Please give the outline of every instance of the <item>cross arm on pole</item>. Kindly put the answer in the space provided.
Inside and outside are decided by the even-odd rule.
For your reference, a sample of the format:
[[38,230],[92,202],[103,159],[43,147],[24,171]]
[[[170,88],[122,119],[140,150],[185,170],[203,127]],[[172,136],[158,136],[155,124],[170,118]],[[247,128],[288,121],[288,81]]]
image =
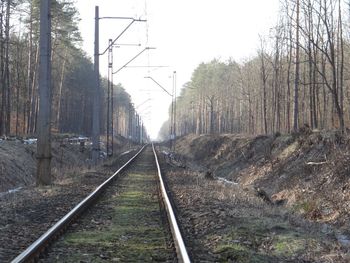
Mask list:
[[150,98],[149,98],[143,102],[136,107],[136,109],[137,109],[149,101],[153,100]]
[[[127,31],[134,22],[146,22],[147,20],[142,19],[126,18],[121,18],[115,17],[115,19],[130,19],[132,20],[118,36],[113,40],[103,52],[98,55],[103,55],[107,52],[110,47],[114,45],[117,40]],[[106,18],[113,18],[111,17],[103,17]]]
[[150,79],[155,83],[164,91],[170,96],[173,97],[173,95],[168,92],[164,87],[151,77],[150,76],[146,76],[145,78],[149,78]]
[[152,47],[147,47],[145,48],[135,56],[126,63],[124,65],[114,72],[112,73],[115,74],[116,74],[124,68],[139,56],[145,51],[151,49],[156,49]]
[[112,19],[127,20],[135,20],[144,21],[141,19],[136,19],[132,17],[123,17],[111,16],[113,17],[109,16],[104,16],[106,17],[99,17],[99,19]]

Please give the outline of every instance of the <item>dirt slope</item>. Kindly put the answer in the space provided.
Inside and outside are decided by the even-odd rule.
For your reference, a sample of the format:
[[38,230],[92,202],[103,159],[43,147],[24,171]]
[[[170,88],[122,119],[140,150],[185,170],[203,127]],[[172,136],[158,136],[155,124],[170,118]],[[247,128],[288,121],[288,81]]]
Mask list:
[[307,132],[291,135],[263,136],[256,137],[236,135],[205,135],[197,136],[191,135],[183,137],[177,140],[176,149],[177,153],[185,157],[188,166],[195,167],[203,172],[209,172],[216,177],[222,177],[238,183],[244,188],[253,189],[265,195],[275,203],[283,204],[295,211],[304,214],[306,218],[321,222],[326,222],[346,227],[349,218],[350,206],[350,195],[349,191],[350,185],[350,138],[342,136],[335,132]]
[[35,149],[34,145],[24,145],[23,143],[14,141],[0,141],[0,193],[14,187],[19,187],[25,185],[31,184],[34,180],[35,168]]
[[[0,140],[0,195],[9,190],[12,190],[21,187],[31,186],[35,184],[36,166],[36,144],[25,144],[23,140]],[[67,171],[75,170],[79,170],[83,167],[88,167],[91,153],[91,146],[88,142],[83,150],[78,143],[72,143],[68,142],[68,138],[63,139],[59,136],[57,134],[52,145],[52,172],[55,179],[61,179]],[[117,154],[128,148],[128,143],[126,139],[122,137],[119,137],[114,140],[115,145],[114,149]]]

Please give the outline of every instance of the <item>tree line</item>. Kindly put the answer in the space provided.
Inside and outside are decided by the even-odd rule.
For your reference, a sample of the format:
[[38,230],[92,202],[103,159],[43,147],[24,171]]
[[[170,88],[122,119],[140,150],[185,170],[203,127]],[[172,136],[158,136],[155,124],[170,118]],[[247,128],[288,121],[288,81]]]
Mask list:
[[[38,88],[39,38],[39,26],[40,0],[0,0],[0,136],[35,136],[39,103]],[[91,60],[81,48],[81,36],[78,28],[79,14],[73,0],[53,0],[51,13],[52,17],[52,50],[51,54],[52,72],[52,128],[55,133],[73,133],[91,135],[92,125],[92,113],[94,82],[93,67]],[[120,134],[127,137],[132,133],[132,123],[136,124],[137,116],[129,95],[120,84],[114,86],[113,98],[115,102],[112,109],[114,121],[114,134]],[[101,107],[100,112],[101,126],[101,133],[106,133],[107,89],[108,85],[107,80],[103,79],[101,87]]]
[[[268,36],[260,37],[260,45],[255,56],[242,63],[238,63],[232,59],[224,62],[215,59],[207,63],[202,63],[195,69],[189,82],[185,84],[177,101],[177,135],[192,133],[200,134],[207,133],[233,133],[266,134],[280,132],[287,133],[298,130],[305,125],[313,129],[337,129],[346,133],[346,128],[350,121],[350,28],[349,3],[338,0],[289,0],[281,2],[278,22]],[[168,132],[168,125],[164,124],[160,134],[167,139]]]

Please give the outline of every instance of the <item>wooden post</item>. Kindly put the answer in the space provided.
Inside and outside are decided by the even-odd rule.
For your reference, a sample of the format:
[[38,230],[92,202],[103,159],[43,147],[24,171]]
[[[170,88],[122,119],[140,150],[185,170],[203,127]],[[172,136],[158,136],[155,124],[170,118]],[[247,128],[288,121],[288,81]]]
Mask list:
[[41,0],[40,11],[40,53],[39,76],[39,94],[40,100],[39,104],[38,125],[37,157],[38,161],[37,166],[37,185],[48,185],[52,183],[51,172],[51,103],[52,99],[51,94],[51,14],[50,10],[51,6],[51,0]]

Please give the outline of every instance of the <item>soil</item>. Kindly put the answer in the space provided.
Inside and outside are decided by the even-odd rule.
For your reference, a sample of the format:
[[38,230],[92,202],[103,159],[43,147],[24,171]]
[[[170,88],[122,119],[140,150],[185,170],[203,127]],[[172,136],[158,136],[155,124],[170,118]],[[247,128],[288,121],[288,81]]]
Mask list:
[[[168,148],[160,148],[161,155],[162,165],[171,193],[190,254],[194,262],[350,262],[350,234],[349,229],[350,189],[350,138],[334,132],[316,132],[304,131],[298,134],[286,135],[277,134],[269,136],[217,135],[188,136],[178,139],[176,145],[176,154],[168,154]],[[3,191],[23,186],[19,191],[12,191],[0,196],[0,232],[0,262],[6,262],[12,259],[107,177],[108,172],[112,171],[127,158],[128,154],[120,156],[118,161],[103,165],[101,170],[89,169],[89,163],[85,161],[87,152],[80,154],[78,146],[55,147],[55,182],[53,186],[37,188],[33,186],[34,146],[2,141],[0,147],[2,170],[0,181]],[[60,152],[71,151],[70,157],[59,160]],[[17,173],[21,175],[17,179],[13,179]],[[13,162],[16,157],[19,161]]]
[[35,175],[35,151],[36,145],[25,145],[19,141],[0,141],[0,192],[4,192],[15,188],[33,184]]
[[[31,187],[35,186],[36,166],[36,144],[32,142],[29,145],[27,140],[13,138],[10,140],[4,140],[0,139],[0,196],[6,194],[6,192],[20,188]],[[78,143],[69,142],[69,139],[76,138],[76,136],[59,135],[55,135],[52,144],[52,174],[55,180],[60,180],[64,178],[64,174],[67,170],[72,171],[72,169],[78,171],[87,167],[90,166],[91,150],[91,142],[87,141],[83,147]],[[117,154],[128,149],[127,144],[128,146],[127,140],[120,136],[115,139],[115,144],[114,148]],[[104,147],[102,143],[102,151]]]
[[347,249],[342,247],[338,242],[333,231],[319,224],[309,222],[281,207],[275,207],[267,204],[261,199],[233,185],[226,185],[216,180],[205,179],[196,173],[177,168],[172,168],[165,172],[177,209],[177,213],[188,250],[193,262],[301,262],[349,262],[350,258]]
[[231,262],[350,262],[349,200],[350,139],[335,132],[304,132],[299,134],[287,135],[262,136],[218,135],[186,136],[179,139],[176,144],[176,154],[169,154],[167,149],[163,147],[164,161],[172,168],[165,171],[178,211],[193,258],[195,262],[210,262],[214,261]]
[[255,137],[234,135],[208,135],[196,136],[192,135],[184,137],[178,140],[176,146],[177,152],[184,165],[202,173],[209,173],[216,178],[223,178],[238,183],[241,187],[262,193],[274,203],[283,204],[292,210],[303,214],[305,218],[315,221],[335,225],[349,230],[350,205],[350,137],[341,135],[336,132],[317,132],[301,133],[289,135],[277,135]]

